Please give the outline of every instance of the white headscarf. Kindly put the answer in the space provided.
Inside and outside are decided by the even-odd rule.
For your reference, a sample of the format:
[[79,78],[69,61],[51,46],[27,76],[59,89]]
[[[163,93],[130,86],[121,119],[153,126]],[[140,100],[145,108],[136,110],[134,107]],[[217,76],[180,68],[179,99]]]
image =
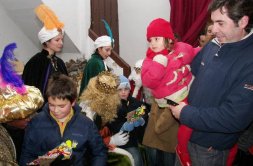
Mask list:
[[111,46],[112,46],[112,41],[110,37],[105,35],[103,36],[98,37],[95,41],[95,47],[96,49],[100,47]]
[[64,32],[62,28],[62,32],[61,32],[57,30],[59,29],[55,28],[51,30],[49,30],[44,27],[39,31],[38,36],[38,37],[41,43],[42,44],[47,41],[55,37],[61,33],[64,34]]

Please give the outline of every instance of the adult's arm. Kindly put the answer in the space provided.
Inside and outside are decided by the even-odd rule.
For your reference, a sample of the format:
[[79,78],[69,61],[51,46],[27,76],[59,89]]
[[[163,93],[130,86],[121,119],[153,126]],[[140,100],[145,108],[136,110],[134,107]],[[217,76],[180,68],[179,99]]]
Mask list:
[[245,129],[253,120],[253,87],[253,72],[252,63],[244,66],[238,77],[223,101],[221,102],[219,106],[215,107],[205,107],[207,108],[201,107],[201,108],[188,105],[183,108],[181,112],[180,118],[180,122],[196,130],[206,131],[211,132],[232,133],[239,132]]

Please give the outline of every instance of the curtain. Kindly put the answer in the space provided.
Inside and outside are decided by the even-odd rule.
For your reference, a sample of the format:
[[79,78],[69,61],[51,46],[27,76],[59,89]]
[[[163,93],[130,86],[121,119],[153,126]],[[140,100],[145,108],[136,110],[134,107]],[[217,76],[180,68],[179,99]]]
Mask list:
[[203,28],[204,27],[206,22],[210,16],[209,15],[207,9],[209,4],[211,0],[170,0],[171,9],[170,20],[171,25],[174,32],[176,34],[180,37],[181,41],[188,43],[194,46],[198,46],[198,39],[200,32]]

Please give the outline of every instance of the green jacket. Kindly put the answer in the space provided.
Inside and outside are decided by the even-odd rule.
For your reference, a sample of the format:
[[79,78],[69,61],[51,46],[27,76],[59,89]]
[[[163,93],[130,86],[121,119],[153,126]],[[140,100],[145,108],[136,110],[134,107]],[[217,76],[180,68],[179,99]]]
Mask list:
[[100,72],[105,71],[105,66],[103,60],[103,59],[98,53],[94,53],[88,61],[84,69],[82,79],[80,86],[79,96],[81,95],[83,91],[86,87],[88,84],[89,80],[93,77],[97,76]]

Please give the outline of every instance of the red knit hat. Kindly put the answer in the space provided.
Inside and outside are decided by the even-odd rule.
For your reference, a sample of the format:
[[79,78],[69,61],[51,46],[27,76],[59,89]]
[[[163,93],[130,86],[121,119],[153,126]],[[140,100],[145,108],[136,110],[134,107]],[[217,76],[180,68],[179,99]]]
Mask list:
[[153,20],[149,25],[147,28],[147,40],[150,41],[148,40],[152,37],[163,37],[168,38],[174,40],[174,36],[171,26],[169,22],[161,18],[156,18],[158,19]]

